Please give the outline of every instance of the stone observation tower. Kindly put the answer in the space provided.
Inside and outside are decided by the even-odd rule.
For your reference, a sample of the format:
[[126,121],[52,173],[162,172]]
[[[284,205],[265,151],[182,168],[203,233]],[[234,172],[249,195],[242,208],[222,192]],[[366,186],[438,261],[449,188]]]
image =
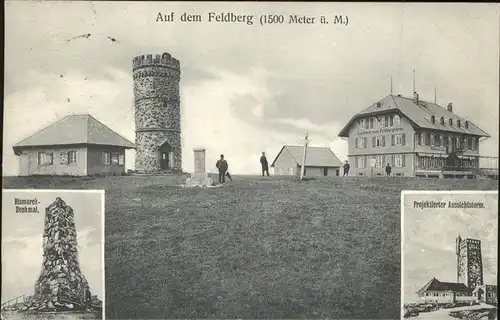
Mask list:
[[30,310],[39,310],[43,311],[71,309],[77,309],[78,305],[82,306],[90,295],[89,284],[80,269],[78,258],[77,245],[77,235],[75,227],[73,209],[69,206],[60,198],[57,198],[50,206],[46,208],[45,217],[45,227],[43,237],[43,260],[41,273],[35,285],[35,292],[32,298]]
[[155,173],[163,171],[177,172],[182,170],[181,146],[180,101],[179,83],[181,74],[179,61],[166,52],[162,54],[154,56],[150,54],[139,56],[133,59],[133,72],[135,109],[136,155],[135,168],[138,173]]
[[483,270],[481,248],[481,241],[474,239],[462,239],[459,234],[456,240],[457,268],[457,282],[465,284],[468,288],[473,289],[478,286],[483,285]]

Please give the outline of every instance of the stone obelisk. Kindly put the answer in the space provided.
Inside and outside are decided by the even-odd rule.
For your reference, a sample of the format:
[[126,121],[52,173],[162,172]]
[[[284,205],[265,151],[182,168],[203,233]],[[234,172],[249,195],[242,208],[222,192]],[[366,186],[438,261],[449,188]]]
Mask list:
[[35,293],[32,298],[32,310],[48,311],[54,309],[73,309],[84,306],[86,300],[90,293],[88,282],[82,273],[79,266],[77,246],[77,235],[75,227],[73,209],[69,206],[60,198],[57,198],[45,211],[45,227],[43,235],[43,260],[41,273],[35,285]]

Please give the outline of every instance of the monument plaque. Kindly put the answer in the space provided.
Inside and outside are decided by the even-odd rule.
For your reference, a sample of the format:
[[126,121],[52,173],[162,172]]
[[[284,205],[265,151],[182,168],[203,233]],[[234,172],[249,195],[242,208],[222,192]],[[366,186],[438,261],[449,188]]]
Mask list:
[[191,175],[186,181],[186,186],[195,187],[208,187],[213,185],[213,180],[208,177],[208,173],[205,172],[205,149],[201,148],[196,148],[198,149],[193,149],[194,153],[194,171]]
[[205,149],[194,149],[194,172],[197,173],[204,173],[205,171]]

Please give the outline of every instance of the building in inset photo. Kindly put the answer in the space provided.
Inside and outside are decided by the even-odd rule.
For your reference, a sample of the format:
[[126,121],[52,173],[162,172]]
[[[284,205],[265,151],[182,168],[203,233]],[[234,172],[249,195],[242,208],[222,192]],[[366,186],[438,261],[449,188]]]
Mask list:
[[125,149],[135,149],[135,145],[99,121],[89,114],[69,115],[13,145],[14,152],[19,158],[19,176],[42,175],[64,175],[75,176],[98,175],[119,175],[125,173]]
[[482,139],[488,138],[489,134],[484,131],[476,124],[465,118],[460,116],[456,106],[450,103],[445,107],[435,103],[421,100],[417,92],[412,98],[392,94],[375,103],[366,109],[354,115],[340,132],[339,136],[348,140],[348,157],[353,175],[363,176],[370,175],[384,175],[387,164],[391,165],[393,174],[397,176],[446,177],[472,178],[477,175],[479,168],[479,150]]

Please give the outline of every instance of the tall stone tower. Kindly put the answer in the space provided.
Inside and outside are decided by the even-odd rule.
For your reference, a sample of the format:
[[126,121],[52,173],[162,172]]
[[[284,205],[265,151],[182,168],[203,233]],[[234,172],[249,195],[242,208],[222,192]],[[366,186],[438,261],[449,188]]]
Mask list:
[[467,239],[462,240],[459,235],[456,241],[457,247],[456,251],[457,257],[457,282],[462,283],[472,290],[477,286],[483,285],[483,270],[481,248],[481,240]]
[[180,80],[180,62],[167,53],[153,57],[151,54],[134,57],[133,62],[134,98],[135,99],[136,155],[135,167],[138,173],[156,173],[162,171],[181,171],[182,167],[181,149],[180,98],[179,84]]

